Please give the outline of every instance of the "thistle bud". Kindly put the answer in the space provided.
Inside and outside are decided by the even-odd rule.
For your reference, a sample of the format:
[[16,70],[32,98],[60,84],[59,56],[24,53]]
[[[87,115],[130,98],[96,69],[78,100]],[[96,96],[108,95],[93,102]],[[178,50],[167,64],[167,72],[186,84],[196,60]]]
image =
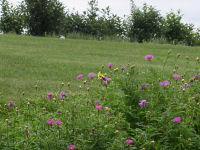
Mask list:
[[109,107],[105,107],[105,110],[108,111],[109,109]]
[[70,83],[69,81],[67,84],[69,88],[71,84]]
[[120,132],[117,130],[116,129],[115,134],[118,134]]
[[154,145],[155,143],[155,141],[151,141],[151,144]]
[[131,68],[132,69],[133,69],[137,66],[133,65],[129,67]]

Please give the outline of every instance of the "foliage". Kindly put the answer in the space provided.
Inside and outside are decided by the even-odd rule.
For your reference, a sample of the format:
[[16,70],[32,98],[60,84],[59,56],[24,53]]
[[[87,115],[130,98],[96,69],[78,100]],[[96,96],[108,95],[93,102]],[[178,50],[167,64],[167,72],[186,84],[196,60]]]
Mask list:
[[1,12],[1,16],[0,29],[5,33],[12,32],[16,32],[17,34],[21,34],[23,30],[24,24],[24,20],[23,9],[22,5],[16,6],[18,7],[13,7],[13,6],[9,4],[7,0],[2,0],[1,3],[1,8],[2,8]]
[[142,9],[142,10],[139,9],[132,6],[132,8],[130,22],[130,29],[129,34],[128,32],[131,41],[135,41],[137,40],[139,42],[148,41],[155,38],[160,38],[162,35],[162,25],[163,19],[160,14],[156,9],[151,6],[147,6],[145,3]]
[[26,13],[26,17],[27,27],[31,35],[37,35],[41,36],[48,35],[48,34],[52,35],[53,33],[58,34],[62,31],[64,23],[65,13],[63,4],[57,0],[36,0],[38,1],[32,0],[25,0]]
[[2,0],[2,13],[0,27],[2,31],[6,33],[11,32],[15,32],[19,34],[26,30],[31,35],[45,36],[62,35],[69,37],[72,35],[85,35],[80,37],[91,37],[98,40],[114,39],[128,40],[132,42],[136,41],[140,43],[143,42],[153,42],[178,44],[182,44],[190,46],[199,45],[199,31],[195,29],[194,24],[184,24],[182,21],[182,16],[179,10],[177,13],[172,12],[168,13],[166,17],[162,16],[158,10],[151,6],[144,4],[142,9],[136,7],[133,0],[130,0],[131,6],[131,12],[129,16],[120,17],[112,13],[109,5],[105,8],[101,9],[98,6],[98,0],[90,0],[88,3],[89,8],[82,13],[75,11],[71,12],[69,11],[65,11],[65,8],[59,0],[23,0],[21,4],[16,7],[14,7],[5,0]]
[[65,30],[65,34],[74,33],[89,35],[95,37],[100,40],[107,36],[113,37],[117,36],[121,37],[124,33],[125,34],[123,23],[121,19],[121,18],[116,15],[111,13],[109,7],[106,7],[106,9],[102,9],[101,12],[98,7],[98,1],[94,0],[90,0],[88,4],[89,4],[89,9],[85,12],[82,14],[81,14],[77,12],[69,13],[68,11],[66,18],[65,27],[64,32]]

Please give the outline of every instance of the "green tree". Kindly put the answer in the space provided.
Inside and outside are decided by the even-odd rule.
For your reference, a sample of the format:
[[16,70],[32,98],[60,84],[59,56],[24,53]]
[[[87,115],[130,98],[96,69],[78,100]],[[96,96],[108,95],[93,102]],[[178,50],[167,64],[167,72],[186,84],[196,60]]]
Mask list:
[[53,33],[58,34],[63,31],[63,29],[65,18],[65,13],[63,4],[57,0],[25,0],[27,16],[26,17],[27,26],[29,31],[31,35],[36,35],[43,36],[46,34],[50,34],[52,35]]
[[21,4],[16,7],[14,7],[10,4],[9,4],[7,0],[2,0],[1,3],[1,17],[0,28],[2,31],[6,33],[11,32],[16,32],[17,34],[21,34],[23,30],[24,26],[24,17],[23,8],[23,4]]
[[173,12],[169,12],[171,13],[167,14],[166,21],[166,31],[165,36],[169,42],[172,42],[176,44],[181,41],[183,41],[185,35],[184,32],[184,24],[181,22],[182,16],[179,10],[177,13],[177,14]]
[[138,42],[149,41],[154,38],[160,38],[162,35],[162,29],[163,19],[158,10],[157,10],[151,6],[147,6],[145,3],[144,5],[142,9],[143,10],[141,10],[134,5],[133,1],[131,1],[132,8],[131,13],[129,24],[129,34],[128,34],[131,41],[133,41],[137,40]]

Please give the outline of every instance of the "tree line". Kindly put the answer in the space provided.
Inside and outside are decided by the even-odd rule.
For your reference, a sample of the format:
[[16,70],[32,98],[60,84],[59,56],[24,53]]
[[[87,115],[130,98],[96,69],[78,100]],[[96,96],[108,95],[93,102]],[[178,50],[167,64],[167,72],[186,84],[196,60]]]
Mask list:
[[88,9],[81,13],[77,11],[71,12],[65,9],[64,5],[58,0],[22,0],[22,2],[16,6],[14,6],[7,1],[9,0],[1,0],[1,7],[0,30],[6,33],[10,32],[14,32],[18,34],[22,34],[26,30],[27,34],[37,36],[44,36],[63,35],[67,36],[71,33],[79,34],[88,35],[92,36],[100,40],[106,37],[116,37],[122,39],[128,40],[132,42],[147,42],[157,40],[163,40],[173,44],[182,44],[191,46],[196,45],[200,45],[200,30],[195,28],[193,24],[187,24],[182,22],[182,15],[180,11],[174,12],[169,12],[166,16],[162,16],[158,10],[151,6],[144,4],[142,8],[139,8],[135,5],[133,0],[130,0],[131,10],[130,15],[122,18],[111,12],[109,6],[101,10],[98,6],[98,0],[90,0],[88,3]]

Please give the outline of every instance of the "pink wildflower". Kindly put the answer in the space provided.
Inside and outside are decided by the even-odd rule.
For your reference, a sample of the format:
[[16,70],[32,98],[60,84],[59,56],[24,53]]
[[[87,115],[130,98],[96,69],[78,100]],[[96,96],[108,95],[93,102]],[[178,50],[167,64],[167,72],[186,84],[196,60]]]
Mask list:
[[200,78],[200,75],[195,75],[193,76],[195,80],[196,79]]
[[123,65],[121,68],[121,69],[123,72],[126,68],[127,67]]
[[129,146],[130,145],[133,143],[133,140],[129,139],[127,139],[126,142]]
[[66,149],[70,150],[74,150],[76,148],[75,145],[70,145],[66,147],[68,148]]
[[66,93],[63,91],[61,91],[60,94],[62,96],[66,96]]
[[108,67],[111,69],[114,64],[111,62],[109,64],[108,62]]
[[110,78],[105,76],[103,79],[103,80],[108,82],[112,79]]
[[61,121],[56,121],[56,125],[60,126],[62,123]]
[[152,55],[147,55],[146,54],[145,59],[149,61],[153,59],[155,57]]
[[46,96],[46,98],[47,100],[52,98],[53,97],[53,93],[48,93]]
[[171,76],[175,79],[179,79],[180,77],[180,75],[176,74],[175,74]]
[[180,123],[181,119],[181,117],[176,117],[173,119],[173,123],[174,122]]
[[77,74],[77,79],[82,79],[83,78],[83,74],[79,74],[78,76]]
[[140,90],[142,90],[146,89],[147,85],[148,84],[145,83],[141,84],[141,86]]
[[48,121],[47,119],[47,124],[52,125],[53,124],[55,120],[53,119],[49,119]]
[[99,112],[102,108],[102,106],[100,105],[96,105],[96,110],[97,108]]
[[92,72],[88,74],[88,77],[91,79],[95,77],[96,75],[96,74]]
[[145,106],[147,102],[147,100],[140,100],[139,105],[141,106]]
[[168,80],[164,80],[166,81],[160,82],[160,86],[165,86],[169,85],[169,81]]
[[191,86],[191,85],[187,83],[182,86],[183,89],[187,88]]
[[66,95],[67,94],[63,91],[61,91],[60,94],[60,99],[63,100],[64,100],[64,99]]
[[11,100],[8,105],[10,107],[14,106],[14,102]]

